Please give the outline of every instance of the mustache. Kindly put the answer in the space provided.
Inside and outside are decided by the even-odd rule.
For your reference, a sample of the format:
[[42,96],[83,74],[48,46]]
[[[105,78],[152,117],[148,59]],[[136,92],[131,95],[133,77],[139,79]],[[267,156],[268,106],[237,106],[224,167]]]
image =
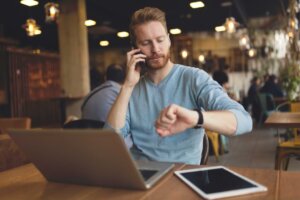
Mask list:
[[165,56],[162,54],[158,54],[148,57],[148,60],[161,58]]

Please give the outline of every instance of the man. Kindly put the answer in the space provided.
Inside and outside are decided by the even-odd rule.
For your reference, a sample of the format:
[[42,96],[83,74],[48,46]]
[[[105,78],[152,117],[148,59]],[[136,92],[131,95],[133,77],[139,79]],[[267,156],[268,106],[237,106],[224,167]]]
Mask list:
[[125,73],[123,67],[119,65],[113,64],[108,66],[106,72],[106,82],[97,87],[88,94],[83,103],[81,108],[82,110],[82,118],[95,120],[105,122],[109,111],[119,93],[120,89],[125,77]]
[[[111,109],[105,126],[113,128],[125,137],[131,135],[134,144],[130,151],[135,159],[143,159],[172,162],[179,162],[191,164],[199,164],[201,159],[202,145],[202,139],[206,129],[230,135],[239,134],[251,131],[252,127],[252,123],[251,118],[241,105],[230,99],[217,82],[213,81],[207,73],[198,69],[172,63],[170,60],[170,47],[171,43],[167,30],[165,15],[162,11],[156,8],[147,7],[134,13],[131,20],[130,28],[132,43],[138,48],[132,50],[127,53],[127,74],[124,83],[118,96],[114,104]],[[144,76],[140,77],[140,67],[136,64],[139,62],[145,62],[147,66],[147,72]]]

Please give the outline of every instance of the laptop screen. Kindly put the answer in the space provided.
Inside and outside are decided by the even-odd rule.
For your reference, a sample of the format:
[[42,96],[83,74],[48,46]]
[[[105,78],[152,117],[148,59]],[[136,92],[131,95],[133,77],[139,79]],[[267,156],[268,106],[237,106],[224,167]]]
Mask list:
[[155,170],[145,170],[141,169],[139,170],[145,181],[146,181],[151,177],[157,172],[159,171]]

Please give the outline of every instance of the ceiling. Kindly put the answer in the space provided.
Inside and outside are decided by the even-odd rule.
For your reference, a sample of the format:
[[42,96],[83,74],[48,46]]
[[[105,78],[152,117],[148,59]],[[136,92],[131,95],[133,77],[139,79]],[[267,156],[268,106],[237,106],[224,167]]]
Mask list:
[[[234,16],[244,27],[248,26],[249,19],[255,17],[281,15],[285,15],[288,0],[231,0],[233,6],[225,7],[221,6],[221,4],[230,0],[202,0],[205,4],[204,8],[192,10],[189,6],[189,2],[193,2],[186,0],[95,0],[86,0],[87,17],[97,21],[97,25],[93,27],[88,27],[89,35],[89,48],[94,49],[102,48],[98,44],[99,40],[104,39],[110,40],[112,46],[124,46],[129,45],[129,38],[121,39],[116,37],[116,31],[128,30],[128,26],[131,14],[138,9],[147,6],[152,6],[157,7],[166,12],[167,22],[169,28],[181,28],[183,33],[201,31],[214,31],[214,27],[223,24],[226,18],[230,15]],[[57,24],[46,24],[43,5],[51,0],[39,0],[39,6],[29,7],[20,4],[18,0],[9,0],[0,9],[0,36],[8,37],[19,41],[21,46],[54,50],[58,50],[58,45]],[[37,23],[41,26],[42,34],[34,37],[30,37],[26,36],[25,30],[21,28],[28,17],[36,19]],[[60,2],[56,0],[51,2]]]

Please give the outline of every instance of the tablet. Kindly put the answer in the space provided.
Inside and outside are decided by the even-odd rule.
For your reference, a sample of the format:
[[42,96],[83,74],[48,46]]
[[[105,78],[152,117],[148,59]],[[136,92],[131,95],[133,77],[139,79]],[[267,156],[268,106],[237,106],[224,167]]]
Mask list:
[[209,167],[177,171],[173,172],[183,181],[205,199],[215,199],[228,197],[241,195],[259,192],[267,191],[266,187],[229,169],[223,166],[216,166],[212,167]]

